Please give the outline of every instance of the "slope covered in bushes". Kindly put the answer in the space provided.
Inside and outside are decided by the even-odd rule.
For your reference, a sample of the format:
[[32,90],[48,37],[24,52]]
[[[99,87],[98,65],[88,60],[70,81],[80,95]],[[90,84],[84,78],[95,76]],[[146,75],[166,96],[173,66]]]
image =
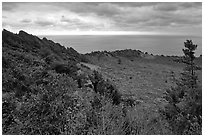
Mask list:
[[85,134],[128,134],[127,129],[129,129],[128,122],[126,115],[125,107],[123,107],[120,94],[116,88],[101,76],[98,72],[90,70],[82,66],[79,62],[85,61],[85,57],[72,48],[65,48],[59,44],[45,38],[41,39],[35,36],[28,34],[24,31],[20,31],[19,34],[14,34],[6,30],[3,30],[2,35],[2,130],[3,134]]
[[[193,123],[194,117],[188,118],[188,111],[194,110],[190,105],[196,106],[195,101],[189,102],[186,108],[182,103],[189,98],[182,98],[178,97],[176,92],[180,87],[173,88],[162,101],[162,94],[165,89],[170,86],[175,72],[181,69],[184,65],[177,62],[172,63],[173,57],[166,57],[149,55],[139,51],[133,50],[125,50],[109,52],[95,52],[84,55],[80,54],[72,48],[66,48],[59,44],[45,38],[41,39],[25,32],[21,30],[18,34],[14,34],[4,29],[2,35],[2,134],[13,135],[44,135],[76,135],[91,134],[98,135],[102,134],[109,135],[151,134],[200,134],[200,116],[200,112],[198,117],[199,121]],[[173,127],[178,118],[183,118],[180,121],[185,123],[187,119],[191,121],[182,133],[178,133],[177,128],[183,124]],[[196,110],[200,111],[200,105],[201,98],[199,98],[198,106]],[[175,105],[181,105],[181,110],[177,111]],[[171,97],[180,101],[171,103]],[[195,63],[203,62],[199,60],[195,59]],[[91,64],[97,69],[90,69]],[[170,115],[175,111],[177,115]],[[183,112],[181,117],[178,112]],[[192,130],[187,130],[189,126]],[[195,98],[199,97],[196,94]],[[155,58],[149,58],[150,56]]]

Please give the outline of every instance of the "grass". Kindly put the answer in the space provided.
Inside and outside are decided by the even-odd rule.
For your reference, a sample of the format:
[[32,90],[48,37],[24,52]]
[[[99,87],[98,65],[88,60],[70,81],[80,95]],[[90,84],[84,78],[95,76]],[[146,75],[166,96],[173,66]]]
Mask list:
[[[111,83],[113,83],[122,95],[122,97],[129,96],[133,97],[136,101],[136,105],[132,108],[128,109],[128,118],[130,118],[132,122],[130,125],[132,124],[135,129],[132,128],[133,134],[172,134],[170,130],[166,121],[160,118],[159,111],[160,108],[163,108],[166,103],[162,98],[166,89],[168,89],[172,86],[174,86],[174,79],[179,77],[180,74],[183,70],[184,65],[181,63],[177,63],[173,61],[170,57],[165,57],[157,56],[154,58],[132,58],[130,59],[123,57],[117,57],[117,58],[108,56],[104,56],[99,59],[93,55],[88,57],[92,62],[92,64],[97,65],[99,69],[98,70],[102,75],[105,79],[109,79]],[[122,61],[118,65],[118,58]],[[203,79],[199,76],[200,81]],[[197,73],[199,74],[202,72],[200,71]]]
[[100,60],[95,59],[92,57],[94,59],[91,59],[93,64],[97,65],[101,68],[99,70],[105,78],[110,79],[116,86],[122,94],[128,94],[135,95],[136,98],[145,102],[149,104],[152,104],[157,98],[161,97],[165,89],[169,88],[172,84],[172,76],[174,76],[174,74],[177,78],[179,74],[182,70],[182,66],[180,65],[176,66],[175,64],[171,65],[159,63],[156,63],[151,60],[152,61],[145,59],[140,59],[136,58],[132,61],[126,58],[121,58],[121,64],[117,64],[117,59],[109,57],[108,56],[108,60],[106,56]]

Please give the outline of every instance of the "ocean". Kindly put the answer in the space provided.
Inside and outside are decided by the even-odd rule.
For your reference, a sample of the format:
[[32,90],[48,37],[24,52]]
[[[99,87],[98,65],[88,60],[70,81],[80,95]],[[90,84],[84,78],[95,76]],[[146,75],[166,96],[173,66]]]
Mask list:
[[198,45],[198,47],[196,51],[196,56],[198,56],[202,54],[202,37],[192,36],[171,36],[163,35],[165,36],[159,35],[53,35],[47,36],[49,35],[45,36],[38,36],[41,38],[45,37],[49,39],[66,47],[72,47],[80,53],[89,53],[93,51],[103,51],[105,50],[110,51],[126,49],[133,49],[140,50],[144,52],[148,52],[149,54],[160,55],[179,55],[177,56],[183,55],[182,48],[184,48],[184,42],[188,39],[192,39],[193,43]]

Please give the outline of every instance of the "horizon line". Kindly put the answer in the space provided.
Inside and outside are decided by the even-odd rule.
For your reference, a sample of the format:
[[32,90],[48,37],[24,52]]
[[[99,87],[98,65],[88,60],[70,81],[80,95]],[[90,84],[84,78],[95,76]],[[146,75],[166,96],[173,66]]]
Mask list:
[[39,31],[27,30],[20,29],[18,30],[11,30],[6,28],[2,28],[2,30],[5,29],[11,32],[15,33],[19,33],[20,30],[22,30],[30,34],[39,36],[48,35],[157,35],[174,36],[191,36],[202,37],[202,34],[201,36],[197,34],[193,34],[179,33],[160,32],[152,31],[95,31],[91,30],[87,31],[77,31],[79,30],[73,31],[74,30],[70,31],[52,31],[54,32],[50,31],[46,32],[44,31],[39,33]]
[[[38,30],[37,32],[30,30],[25,30],[21,29],[14,31],[16,30],[13,30],[5,29],[13,33],[17,33],[17,34],[22,30],[29,34],[35,35],[38,36],[56,36],[71,35],[76,36],[91,35],[95,36],[94,35],[104,36],[107,35],[128,35],[132,36],[136,35],[145,36],[185,36],[202,37],[202,35],[195,34],[191,34],[175,33],[162,32],[158,32],[140,31],[91,31],[93,30],[87,31],[68,31],[46,32],[41,32],[40,34]],[[2,32],[3,30],[5,28],[2,28]]]

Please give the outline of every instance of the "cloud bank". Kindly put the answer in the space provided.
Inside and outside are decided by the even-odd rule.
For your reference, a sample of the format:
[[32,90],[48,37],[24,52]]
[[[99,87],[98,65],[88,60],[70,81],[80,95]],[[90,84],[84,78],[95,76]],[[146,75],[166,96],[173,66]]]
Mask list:
[[3,2],[2,7],[2,27],[12,31],[17,32],[21,29],[25,30],[36,35],[41,34],[53,35],[60,34],[78,34],[87,32],[91,34],[92,32],[96,33],[104,32],[112,34],[113,32],[118,33],[116,32],[131,34],[155,34],[188,35],[194,35],[201,36],[202,32],[202,3],[198,3],[188,2],[184,3],[180,2],[176,3],[156,3],[144,2],[146,3],[138,2],[114,2],[110,3],[96,2],[89,2],[85,3],[79,2],[56,3],[50,2],[43,3],[39,2],[35,3],[12,3]]

